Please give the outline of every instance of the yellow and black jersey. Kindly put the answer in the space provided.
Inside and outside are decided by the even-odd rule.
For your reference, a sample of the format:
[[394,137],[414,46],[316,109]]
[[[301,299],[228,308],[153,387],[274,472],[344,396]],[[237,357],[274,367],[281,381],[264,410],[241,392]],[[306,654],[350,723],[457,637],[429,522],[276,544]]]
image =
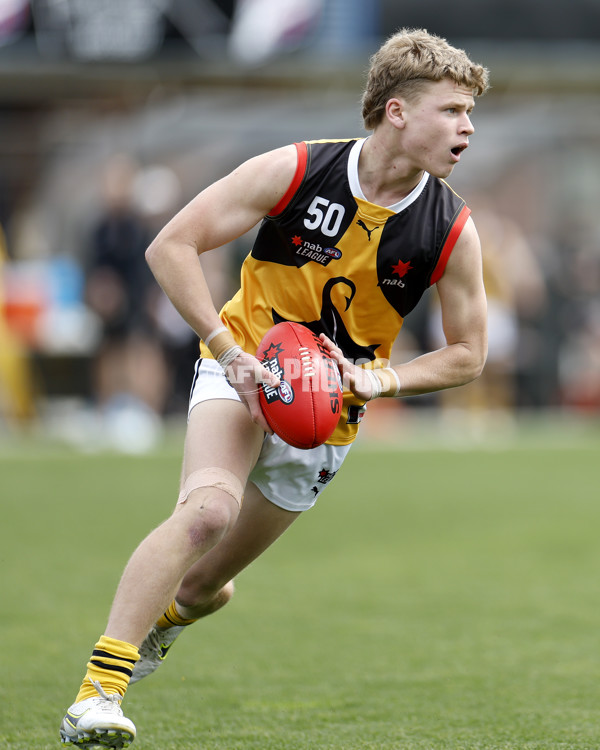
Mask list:
[[[425,173],[417,188],[395,206],[384,207],[368,202],[363,195],[358,178],[358,160],[364,139],[296,143],[298,158],[297,172],[286,194],[263,221],[252,250],[242,265],[240,290],[222,309],[221,317],[245,351],[254,352],[267,329],[281,321],[301,322],[317,334],[323,332],[336,342],[349,360],[375,368],[386,363],[405,316],[413,309],[426,289],[440,278],[453,247],[470,213],[463,200],[443,181]],[[329,443],[346,444],[355,438],[364,404],[346,392],[341,420]]]

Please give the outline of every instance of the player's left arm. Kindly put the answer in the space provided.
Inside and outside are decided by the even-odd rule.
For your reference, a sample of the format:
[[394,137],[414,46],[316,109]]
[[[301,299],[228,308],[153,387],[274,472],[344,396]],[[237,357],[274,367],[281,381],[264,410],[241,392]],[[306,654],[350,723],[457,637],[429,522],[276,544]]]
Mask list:
[[[405,396],[418,395],[463,385],[477,378],[482,372],[487,354],[487,305],[482,273],[481,245],[473,221],[469,218],[450,256],[444,272],[437,285],[441,306],[443,329],[447,345],[439,349],[425,354],[403,364],[392,365],[393,373],[386,369],[374,371],[381,383],[381,396]],[[377,395],[378,384],[373,385],[373,376],[346,360],[339,349],[330,342],[326,341],[340,368],[344,384],[360,398],[368,400]]]
[[[447,346],[418,358],[420,364],[425,361],[430,372],[431,391],[463,385],[477,378],[482,372],[487,356],[487,302],[483,279],[481,245],[473,220],[469,218],[450,256],[444,273],[436,284],[441,306],[442,324]],[[424,383],[415,382],[412,386],[407,380],[402,389],[406,396],[409,388],[413,387],[416,393],[423,393],[428,384],[426,376]]]

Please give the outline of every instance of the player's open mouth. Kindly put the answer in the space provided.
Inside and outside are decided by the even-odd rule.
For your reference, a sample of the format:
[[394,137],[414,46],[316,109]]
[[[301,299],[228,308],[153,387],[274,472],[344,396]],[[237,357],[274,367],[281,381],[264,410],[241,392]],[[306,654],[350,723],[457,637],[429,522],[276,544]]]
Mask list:
[[460,156],[463,151],[468,147],[468,144],[461,144],[457,146],[456,146],[451,149],[451,152],[457,161],[460,159]]

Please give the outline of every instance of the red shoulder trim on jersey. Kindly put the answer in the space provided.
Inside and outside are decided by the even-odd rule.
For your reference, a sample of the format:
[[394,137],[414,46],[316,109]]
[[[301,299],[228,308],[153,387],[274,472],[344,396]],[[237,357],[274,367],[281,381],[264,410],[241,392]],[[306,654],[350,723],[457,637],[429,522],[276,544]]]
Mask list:
[[461,210],[455,222],[452,227],[444,244],[438,261],[431,276],[430,282],[430,286],[438,282],[442,276],[451,253],[458,239],[471,212],[471,210],[465,205]]
[[273,217],[282,213],[289,203],[299,187],[304,177],[307,161],[307,146],[305,142],[302,142],[293,144],[296,146],[298,159],[295,174],[286,192],[276,206],[269,212],[268,216]]

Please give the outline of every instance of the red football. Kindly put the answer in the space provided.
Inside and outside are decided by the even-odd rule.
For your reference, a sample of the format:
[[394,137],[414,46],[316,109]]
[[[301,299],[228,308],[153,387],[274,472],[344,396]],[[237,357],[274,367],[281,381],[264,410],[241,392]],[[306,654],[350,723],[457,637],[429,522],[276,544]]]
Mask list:
[[282,322],[269,329],[259,345],[256,356],[264,366],[280,378],[280,387],[261,386],[259,397],[263,412],[271,429],[288,444],[303,449],[308,449],[321,445],[330,437],[339,420],[342,406],[342,390],[338,367],[318,337],[304,325],[291,322]]

